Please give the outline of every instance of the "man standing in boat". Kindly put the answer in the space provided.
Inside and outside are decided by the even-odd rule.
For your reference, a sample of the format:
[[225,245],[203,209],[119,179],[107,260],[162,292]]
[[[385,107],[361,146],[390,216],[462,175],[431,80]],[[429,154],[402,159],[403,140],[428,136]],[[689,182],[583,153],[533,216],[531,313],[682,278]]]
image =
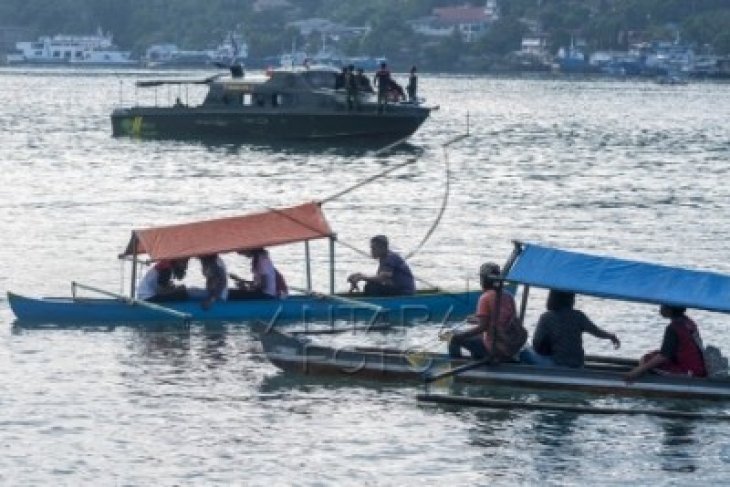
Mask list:
[[371,253],[372,257],[380,262],[375,275],[370,276],[360,273],[353,273],[347,279],[351,286],[351,291],[357,290],[359,282],[365,282],[363,294],[369,296],[384,296],[411,295],[415,293],[415,283],[413,275],[408,265],[403,258],[394,252],[390,251],[387,237],[383,235],[377,235],[370,239]]
[[388,94],[392,84],[391,75],[386,63],[382,62],[379,70],[375,73],[374,80],[374,84],[378,89],[378,113],[382,113],[387,102]]
[[345,74],[345,82],[346,98],[348,110],[353,110],[353,108],[359,108],[358,90],[356,74],[355,73],[355,68],[352,64],[347,67]]

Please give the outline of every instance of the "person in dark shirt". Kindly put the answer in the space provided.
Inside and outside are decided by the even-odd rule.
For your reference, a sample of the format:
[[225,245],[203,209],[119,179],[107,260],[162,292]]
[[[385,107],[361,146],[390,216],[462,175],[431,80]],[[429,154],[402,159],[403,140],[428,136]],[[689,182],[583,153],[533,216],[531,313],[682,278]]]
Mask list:
[[359,108],[358,89],[357,79],[356,78],[354,65],[349,65],[346,71],[344,80],[346,92],[346,99],[348,111],[354,108]]
[[548,294],[547,311],[540,316],[532,339],[532,348],[523,350],[520,356],[521,361],[538,365],[549,366],[554,365],[570,367],[582,367],[584,362],[584,352],[582,338],[584,332],[599,338],[610,340],[617,350],[620,346],[620,341],[616,335],[603,330],[594,324],[582,311],[574,309],[575,293],[552,290]]
[[413,103],[417,103],[417,88],[418,80],[416,72],[416,66],[413,66],[410,71],[410,73],[406,90],[408,94],[408,100]]
[[661,316],[671,320],[665,329],[663,340],[660,350],[654,351],[644,355],[640,361],[639,365],[626,374],[625,380],[630,383],[651,369],[666,373],[688,376],[703,377],[707,375],[702,352],[703,348],[698,328],[695,322],[685,315],[686,309],[682,307],[663,305],[659,308]]
[[375,73],[374,80],[374,84],[378,89],[378,112],[382,113],[384,107],[388,100],[388,95],[392,85],[391,75],[386,63],[382,62],[379,70]]
[[335,83],[334,90],[343,89],[346,87],[346,77],[348,69],[348,67],[344,66],[346,67],[342,67],[341,72],[336,75],[335,79]]
[[351,291],[357,290],[359,282],[366,282],[363,291],[363,295],[374,296],[410,295],[415,293],[415,284],[413,275],[408,265],[403,258],[389,250],[388,238],[383,235],[377,235],[370,240],[372,258],[379,260],[379,265],[375,275],[370,276],[360,273],[351,274],[347,279],[351,286]]
[[357,68],[356,79],[358,90],[363,92],[370,93],[375,93],[371,85],[369,78],[365,76],[363,68]]

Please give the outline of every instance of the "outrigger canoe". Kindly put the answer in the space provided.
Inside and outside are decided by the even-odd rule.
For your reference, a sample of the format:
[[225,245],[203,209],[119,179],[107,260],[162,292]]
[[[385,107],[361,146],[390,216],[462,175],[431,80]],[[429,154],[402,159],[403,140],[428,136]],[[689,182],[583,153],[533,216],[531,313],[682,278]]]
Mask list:
[[[261,335],[263,347],[270,361],[281,369],[309,374],[400,381],[428,381],[445,368],[465,366],[462,372],[452,375],[455,382],[525,387],[550,390],[561,389],[630,396],[662,396],[701,399],[730,399],[730,380],[727,369],[707,378],[647,374],[629,385],[624,380],[624,374],[637,364],[636,360],[605,357],[586,357],[585,368],[543,367],[514,362],[492,365],[451,359],[445,354],[419,352],[414,354],[407,351],[369,347],[337,349],[311,343],[306,338],[270,331]],[[519,319],[523,322],[530,286],[559,290],[610,299],[658,305],[665,304],[726,313],[730,313],[730,276],[709,272],[574,252],[533,244],[515,242],[515,249],[503,269],[502,281],[521,286],[522,302]]]
[[[479,294],[477,290],[448,292],[439,290],[424,290],[410,296],[368,297],[356,294],[335,295],[335,263],[334,254],[336,235],[331,229],[318,203],[313,202],[287,208],[275,209],[252,214],[174,225],[133,230],[130,240],[120,258],[131,261],[132,267],[129,296],[124,296],[89,286],[73,283],[71,296],[34,298],[8,292],[9,304],[20,323],[72,323],[77,326],[107,322],[122,322],[126,324],[185,319],[189,320],[284,321],[305,321],[348,320],[362,323],[375,320],[387,320],[394,324],[415,323],[422,321],[442,321],[460,320],[475,309]],[[137,279],[138,256],[146,254],[151,262],[155,261],[224,253],[286,244],[304,242],[306,270],[306,288],[303,293],[282,299],[217,302],[210,310],[202,310],[199,301],[172,301],[153,304],[135,299]],[[330,294],[312,293],[309,240],[329,238]],[[76,292],[76,287],[107,295],[103,298],[79,297]]]
[[[627,359],[616,359],[588,356],[585,368],[578,369],[563,367],[542,368],[516,362],[486,365],[454,375],[454,382],[465,384],[492,385],[538,389],[583,391],[593,393],[635,396],[659,396],[701,399],[730,399],[730,379],[705,379],[649,375],[631,384],[627,384],[623,379],[623,375],[630,370],[632,361]],[[365,380],[407,383],[415,384],[422,383],[432,374],[469,364],[466,359],[452,359],[446,354],[372,347],[336,348],[314,344],[306,337],[271,330],[262,334],[260,339],[268,359],[276,366],[284,371],[309,375]]]

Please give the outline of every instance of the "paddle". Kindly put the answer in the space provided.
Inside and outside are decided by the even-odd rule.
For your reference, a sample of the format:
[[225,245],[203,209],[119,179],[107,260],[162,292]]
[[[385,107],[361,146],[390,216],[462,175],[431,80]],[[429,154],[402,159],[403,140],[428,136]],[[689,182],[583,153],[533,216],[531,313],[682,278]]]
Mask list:
[[427,375],[424,379],[425,383],[428,384],[471,370],[475,369],[488,364],[492,363],[492,356],[487,358],[470,362],[466,364],[459,366],[439,374],[431,375]]
[[115,298],[131,306],[139,306],[161,313],[169,315],[182,320],[186,324],[190,322],[192,317],[189,313],[182,312],[156,304],[132,298],[119,294],[79,283],[75,281],[72,281],[72,294],[75,300],[76,298],[76,288],[80,288]]

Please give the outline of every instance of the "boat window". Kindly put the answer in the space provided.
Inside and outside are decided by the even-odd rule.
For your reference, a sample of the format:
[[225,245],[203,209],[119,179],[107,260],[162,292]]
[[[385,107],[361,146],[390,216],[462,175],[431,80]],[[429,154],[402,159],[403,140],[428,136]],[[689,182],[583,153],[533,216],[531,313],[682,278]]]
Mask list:
[[273,93],[271,97],[272,106],[276,107],[281,106],[290,106],[294,104],[294,97],[289,94]]
[[304,73],[304,76],[307,81],[312,87],[317,88],[330,88],[334,89],[335,85],[336,77],[336,73],[328,71],[311,71]]
[[60,56],[60,51],[54,51],[53,53],[53,57],[59,58]]
[[242,96],[242,105],[247,106],[251,106],[253,102],[252,99],[252,95],[249,93],[244,93]]

